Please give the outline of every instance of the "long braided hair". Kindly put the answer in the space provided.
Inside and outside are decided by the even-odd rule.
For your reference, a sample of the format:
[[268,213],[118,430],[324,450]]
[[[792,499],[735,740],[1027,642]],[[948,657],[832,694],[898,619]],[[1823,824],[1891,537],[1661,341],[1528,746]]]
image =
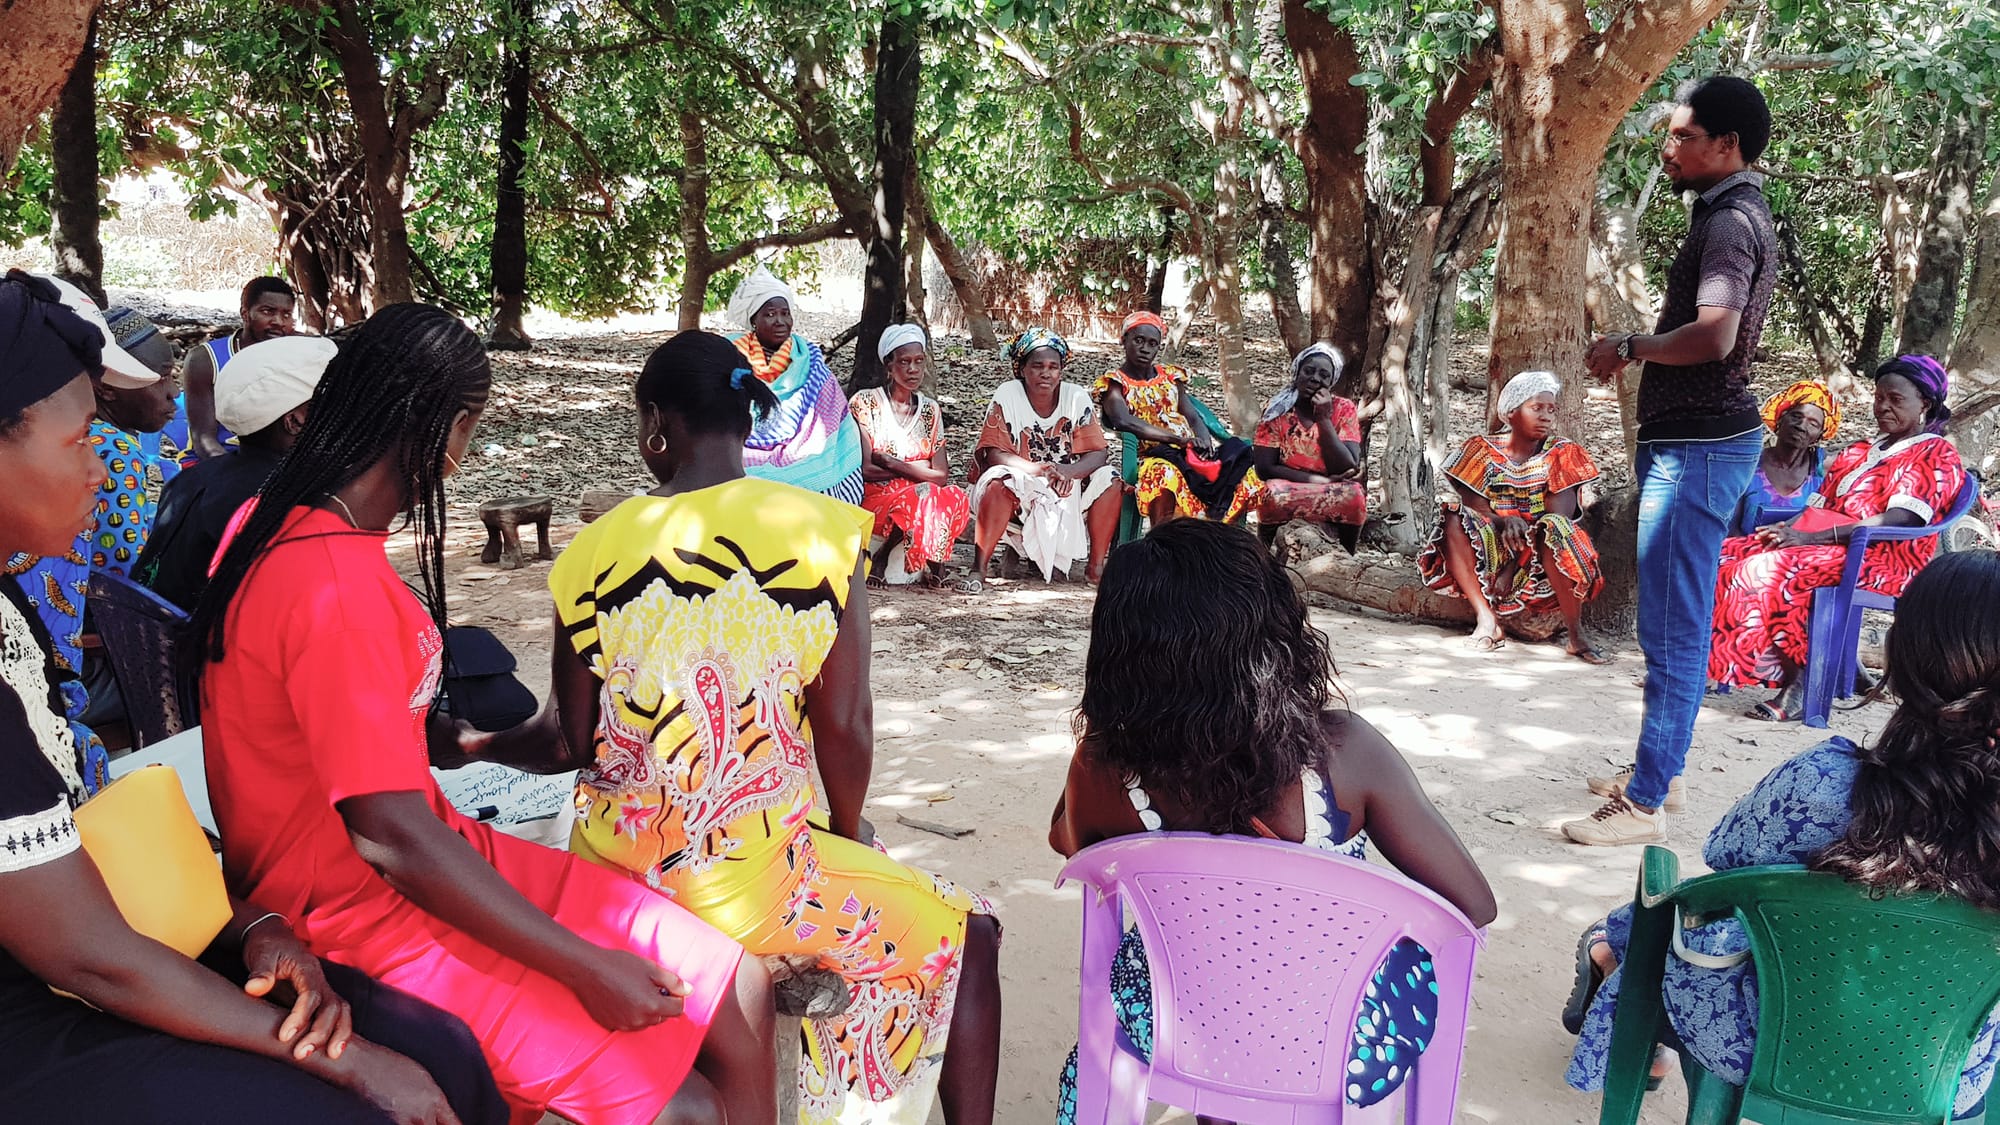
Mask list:
[[224,659],[229,605],[295,508],[310,505],[340,489],[385,458],[395,458],[400,479],[406,483],[406,525],[417,528],[418,562],[426,605],[441,631],[446,621],[443,533],[446,511],[444,486],[450,430],[462,412],[484,408],[492,376],[487,355],[476,336],[449,312],[424,304],[397,304],[379,310],[348,337],[318,383],[297,442],[260,491],[255,509],[226,549],[187,626],[205,658],[188,671],[198,679],[202,663]]
[[1942,892],[1984,908],[2000,908],[2000,554],[1982,551],[1946,554],[1929,562],[1901,595],[1887,644],[1888,685],[1901,700],[1875,744],[1859,753],[1860,766],[1851,794],[1852,819],[1844,836],[1818,853],[1811,865],[1885,892]]

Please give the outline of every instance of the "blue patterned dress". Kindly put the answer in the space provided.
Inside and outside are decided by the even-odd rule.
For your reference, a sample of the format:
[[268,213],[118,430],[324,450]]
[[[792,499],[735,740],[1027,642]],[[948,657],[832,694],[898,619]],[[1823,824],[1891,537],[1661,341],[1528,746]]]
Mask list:
[[[1704,852],[1705,863],[1716,871],[1771,864],[1802,863],[1845,834],[1851,815],[1851,791],[1858,769],[1853,742],[1835,736],[1779,766],[1728,811],[1710,834]],[[1669,955],[1662,982],[1664,1006],[1675,1030],[1696,1062],[1733,1085],[1745,1084],[1754,1050],[1758,1004],[1754,965],[1748,961],[1726,969],[1708,969]],[[1602,1090],[1621,973],[1608,975],[1588,1011],[1565,1080],[1574,1088],[1588,1093]],[[1955,1098],[1954,1115],[1964,1117],[1981,1104],[1993,1079],[2000,1011],[1995,1011],[1975,1039]],[[1730,955],[1748,951],[1748,938],[1734,917],[1682,932],[1683,942],[1694,953]],[[1631,909],[1629,903],[1610,914],[1605,926],[1611,949],[1622,963],[1630,935]]]
[[[1399,1089],[1417,1058],[1425,1049],[1437,1016],[1437,984],[1429,952],[1420,944],[1406,937],[1390,949],[1372,981],[1355,1024],[1345,1100],[1359,1107],[1374,1105]],[[1144,947],[1136,925],[1125,932],[1112,964],[1112,991],[1120,1033],[1149,1062],[1153,1039],[1151,979]],[[1366,833],[1348,834],[1349,816],[1334,802],[1332,792],[1318,768],[1309,766],[1302,776],[1307,825],[1306,845],[1354,859],[1367,859]],[[1058,1125],[1076,1125],[1078,1053],[1073,1047],[1061,1072],[1056,1116]],[[1144,824],[1154,831],[1161,826],[1143,789],[1135,782],[1127,782]]]

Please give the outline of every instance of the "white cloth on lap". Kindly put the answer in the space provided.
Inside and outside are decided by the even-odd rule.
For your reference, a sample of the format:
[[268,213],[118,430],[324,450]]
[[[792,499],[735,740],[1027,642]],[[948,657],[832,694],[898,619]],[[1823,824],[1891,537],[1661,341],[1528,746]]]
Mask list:
[[1085,513],[1092,504],[1117,482],[1116,471],[1109,465],[1102,466],[1078,483],[1068,497],[1060,496],[1036,473],[1011,465],[994,465],[981,475],[974,487],[972,501],[975,510],[988,487],[1005,487],[1021,504],[1017,519],[1021,529],[1022,552],[1042,571],[1047,582],[1057,570],[1067,571],[1075,560],[1089,557],[1089,536]]

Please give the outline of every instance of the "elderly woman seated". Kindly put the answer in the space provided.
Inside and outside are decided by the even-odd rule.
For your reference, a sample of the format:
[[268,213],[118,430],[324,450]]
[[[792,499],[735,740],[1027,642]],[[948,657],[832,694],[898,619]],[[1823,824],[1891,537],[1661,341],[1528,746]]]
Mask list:
[[1775,522],[1802,509],[1818,487],[1825,474],[1825,461],[1821,443],[1827,436],[1839,433],[1841,405],[1824,383],[1802,379],[1765,401],[1761,417],[1773,436],[1762,452],[1759,465],[1731,523],[1734,535],[1748,535],[1764,524]]
[[[924,333],[916,324],[896,324],[885,330],[877,347],[889,378],[886,386],[858,391],[849,402],[861,435],[864,488],[861,506],[876,516],[874,534],[882,541],[871,557],[871,580],[904,583],[922,575],[931,586],[939,582],[955,541],[970,521],[971,509],[966,490],[950,484],[951,468],[946,452],[943,420],[937,401],[919,392],[926,375]],[[887,574],[889,559],[897,546],[904,547],[898,574]]]
[[[1724,542],[1713,623],[1709,679],[1724,686],[1759,684],[1779,688],[1777,696],[1751,710],[1750,717],[1774,722],[1796,719],[1803,708],[1803,685],[1798,673],[1806,662],[1813,590],[1840,583],[1850,538],[1857,527],[1914,527],[1932,522],[1950,508],[1967,479],[1957,451],[1941,434],[1951,413],[1945,403],[1950,384],[1944,368],[1930,356],[1904,355],[1888,361],[1875,371],[1874,416],[1881,433],[1876,438],[1854,443],[1833,459],[1821,484],[1800,516]],[[1861,589],[1896,597],[1936,551],[1935,537],[1873,544],[1867,550],[1857,583]]]
[[1164,338],[1164,322],[1156,313],[1142,311],[1127,317],[1121,339],[1124,355],[1123,366],[1100,375],[1092,391],[1107,424],[1140,442],[1136,496],[1141,509],[1154,526],[1184,515],[1234,521],[1254,509],[1262,489],[1251,447],[1239,439],[1211,432],[1189,397],[1186,369],[1156,362]]
[[1560,381],[1550,372],[1529,372],[1515,376],[1502,391],[1497,405],[1506,432],[1470,438],[1446,471],[1457,497],[1443,499],[1437,532],[1419,556],[1418,565],[1427,585],[1438,593],[1466,598],[1477,614],[1470,645],[1489,652],[1506,643],[1499,620],[1529,610],[1559,609],[1567,631],[1567,652],[1589,664],[1606,663],[1582,628],[1581,609],[1602,589],[1603,581],[1594,544],[1576,521],[1581,512],[1580,489],[1600,476],[1596,465],[1582,445],[1554,435]]
[[1256,430],[1256,469],[1264,484],[1257,510],[1260,534],[1270,546],[1282,524],[1300,520],[1319,526],[1353,553],[1367,513],[1367,486],[1362,477],[1361,438],[1357,405],[1333,392],[1344,362],[1331,344],[1316,343],[1293,359],[1293,385],[1271,399]]
[[734,341],[750,373],[767,384],[778,398],[779,407],[759,418],[745,445],[745,469],[751,476],[786,483],[857,505],[863,501],[864,477],[859,433],[839,384],[830,371],[819,347],[794,331],[797,300],[792,289],[759,264],[739,285],[729,301],[729,317],[744,330]]
[[976,561],[975,571],[960,582],[961,592],[978,593],[994,552],[1011,528],[1017,528],[1023,551],[1050,577],[1080,557],[1088,557],[1087,579],[1097,582],[1116,534],[1121,499],[1116,469],[1109,464],[1108,442],[1089,394],[1062,379],[1070,347],[1060,335],[1039,326],[1022,332],[1005,350],[1014,365],[1015,378],[996,389],[973,457]]

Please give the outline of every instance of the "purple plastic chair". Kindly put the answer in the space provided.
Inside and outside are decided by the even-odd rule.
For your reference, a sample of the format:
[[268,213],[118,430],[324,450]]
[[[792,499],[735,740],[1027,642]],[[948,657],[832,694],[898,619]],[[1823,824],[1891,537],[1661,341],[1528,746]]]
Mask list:
[[[1475,958],[1484,936],[1445,899],[1387,869],[1291,843],[1195,833],[1156,832],[1104,841],[1075,854],[1057,880],[1084,882],[1077,1125],[1142,1125],[1149,1100],[1248,1125],[1338,1125],[1350,1113],[1380,1120],[1394,1098],[1363,1111],[1344,1103],[1346,1071],[1361,1003],[1381,960],[1398,940],[1409,936],[1429,949],[1440,991],[1435,1035],[1402,1086],[1410,1125],[1450,1125],[1455,1109]],[[1153,986],[1153,1051],[1150,1066],[1119,1033],[1110,988],[1111,967],[1123,930],[1121,903],[1131,909],[1147,952]]]
[[1897,598],[1856,588],[1868,544],[1890,541],[1935,537],[1970,512],[1980,497],[1980,480],[1970,472],[1950,511],[1932,523],[1919,527],[1857,527],[1847,545],[1844,568],[1839,586],[1819,588],[1813,594],[1807,666],[1804,672],[1804,726],[1825,729],[1834,699],[1851,696],[1858,671],[1858,648],[1864,609],[1894,611]]

